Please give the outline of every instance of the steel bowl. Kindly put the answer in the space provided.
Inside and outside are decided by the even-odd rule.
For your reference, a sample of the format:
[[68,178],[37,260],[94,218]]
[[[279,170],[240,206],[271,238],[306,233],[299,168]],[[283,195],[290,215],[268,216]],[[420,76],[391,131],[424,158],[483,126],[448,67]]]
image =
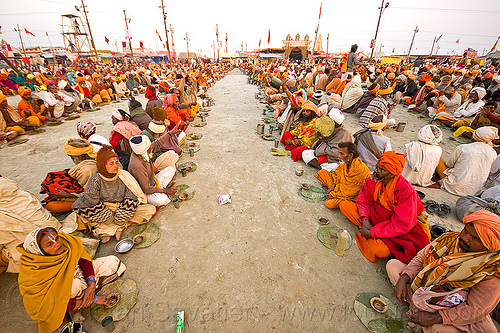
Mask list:
[[118,253],[125,253],[132,249],[133,245],[134,247],[134,243],[133,239],[129,238],[125,238],[117,242],[117,243],[115,246],[115,251]]

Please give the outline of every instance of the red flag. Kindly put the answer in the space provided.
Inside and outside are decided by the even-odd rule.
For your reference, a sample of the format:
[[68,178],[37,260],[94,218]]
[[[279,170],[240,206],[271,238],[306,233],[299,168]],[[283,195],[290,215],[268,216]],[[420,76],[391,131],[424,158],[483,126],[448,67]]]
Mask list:
[[105,41],[108,45],[109,44],[109,40],[105,35]]
[[143,43],[144,42],[140,41],[140,48],[143,48]]
[[125,48],[126,48],[126,42],[122,42],[122,47]]
[[261,43],[261,39],[259,39],[259,45],[258,43],[259,47],[260,49]]
[[321,18],[322,6],[322,1],[320,5],[319,16],[319,20]]
[[160,35],[156,29],[155,31],[156,33],[161,42],[162,42],[162,39]]
[[490,53],[496,50],[497,45],[498,43],[498,39],[499,41],[500,37],[498,37],[497,40],[490,51]]
[[456,43],[459,44],[459,39],[458,40],[457,38]]
[[270,41],[270,30],[269,28],[268,34],[268,38],[267,42],[269,45]]
[[29,34],[33,36],[34,37],[36,36],[25,28],[24,29],[26,34]]
[[395,49],[395,48],[393,48],[392,52],[394,55]]

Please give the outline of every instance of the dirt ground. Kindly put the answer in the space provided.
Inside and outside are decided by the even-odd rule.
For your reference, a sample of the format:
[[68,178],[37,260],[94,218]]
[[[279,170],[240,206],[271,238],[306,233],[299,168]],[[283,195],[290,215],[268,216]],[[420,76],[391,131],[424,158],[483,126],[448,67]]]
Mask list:
[[[297,195],[300,183],[321,184],[313,177],[315,170],[306,166],[303,177],[294,175],[296,165],[289,157],[275,157],[270,154],[271,142],[263,140],[255,134],[256,125],[261,122],[262,106],[254,97],[258,87],[248,84],[245,74],[236,69],[208,90],[215,103],[207,119],[208,125],[202,128],[189,128],[188,133],[202,133],[201,149],[194,157],[182,156],[179,162],[194,161],[199,169],[183,178],[179,173],[176,184],[187,184],[197,189],[194,198],[175,209],[171,204],[161,209],[153,220],[161,229],[161,238],[150,247],[117,256],[128,266],[124,277],[136,280],[139,290],[138,302],[125,319],[116,323],[116,332],[174,332],[176,311],[185,310],[185,332],[366,332],[353,310],[354,299],[359,292],[373,291],[381,293],[397,303],[385,273],[384,260],[374,264],[365,259],[355,244],[341,258],[322,245],[316,237],[319,217],[325,216],[354,235],[357,230],[338,210],[329,210],[321,203],[306,202]],[[0,174],[18,182],[19,186],[39,196],[40,184],[47,172],[61,170],[72,166],[72,162],[62,149],[67,138],[77,137],[75,119],[56,127],[46,127],[46,133],[30,136],[28,143],[0,149]],[[2,275],[0,281],[0,332],[37,332],[36,325],[26,314],[19,293],[15,275]],[[404,132],[386,131],[396,151],[401,151],[404,144],[416,138],[416,133],[426,122],[399,105],[394,112],[395,118],[408,124]],[[111,108],[119,106],[126,108],[126,103],[104,106],[100,111],[81,114],[81,120],[103,121],[97,128],[97,133],[107,137],[111,128]],[[454,207],[457,197],[437,189],[421,189],[431,199]],[[454,230],[461,230],[453,210],[448,218],[430,217],[430,223],[439,222]],[[86,310],[84,328],[87,333],[101,332],[99,325]],[[444,156],[450,155],[457,143],[448,139],[452,132],[446,129],[442,144]],[[115,240],[103,245],[97,257],[114,254]],[[355,115],[347,115],[346,125],[353,133],[359,129]],[[218,195],[231,194],[232,203],[219,206]],[[9,98],[10,105],[17,105],[17,98]]]

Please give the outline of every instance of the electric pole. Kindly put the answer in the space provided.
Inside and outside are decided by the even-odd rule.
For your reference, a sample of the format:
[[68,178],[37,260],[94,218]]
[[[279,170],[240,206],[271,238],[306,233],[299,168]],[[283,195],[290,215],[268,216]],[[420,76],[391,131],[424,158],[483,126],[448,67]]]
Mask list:
[[166,43],[168,54],[167,58],[169,61],[170,63],[170,50],[168,33],[166,21],[166,18],[167,16],[165,12],[164,2],[165,1],[161,0],[161,9],[162,9],[164,25],[166,37]]
[[131,41],[132,38],[129,30],[128,23],[130,20],[131,19],[127,19],[126,12],[126,10],[123,10],[124,14],[124,17],[126,25],[127,34],[126,38],[128,38],[129,42],[129,46],[131,54],[132,61],[134,61],[133,51]]
[[216,24],[216,32],[217,48],[217,62],[219,62],[219,37],[218,24]]
[[184,39],[186,40],[187,48],[187,59],[189,63],[189,41],[190,39],[188,38],[188,34],[186,31],[186,37]]
[[17,29],[13,29],[18,33],[22,49],[22,51],[24,55],[24,57],[26,57],[26,53],[25,49],[21,35],[19,28],[19,25],[17,25]]
[[417,25],[414,31],[413,37],[411,41],[410,47],[408,52],[408,56],[409,58],[410,54],[414,41],[415,36],[418,31],[419,33],[418,27]]
[[327,40],[326,55],[327,60],[328,58],[329,44],[329,32],[327,36]]
[[215,42],[214,40],[212,45],[213,49],[213,58],[215,62]]
[[228,53],[228,36],[226,31],[226,37],[225,38],[226,44],[225,49],[225,53]]
[[384,8],[384,4],[385,0],[382,0],[382,1],[381,5],[379,9],[380,9],[377,25],[374,39],[373,39],[371,55],[370,56],[370,61],[373,57],[373,55],[375,48],[375,46],[377,38],[381,17],[386,8],[389,6],[389,2],[386,3]]
[[85,18],[89,32],[91,40],[92,47],[93,49],[98,62],[99,62],[99,58],[97,53],[91,29],[87,14],[86,5],[85,5],[83,0],[82,1],[82,7]]

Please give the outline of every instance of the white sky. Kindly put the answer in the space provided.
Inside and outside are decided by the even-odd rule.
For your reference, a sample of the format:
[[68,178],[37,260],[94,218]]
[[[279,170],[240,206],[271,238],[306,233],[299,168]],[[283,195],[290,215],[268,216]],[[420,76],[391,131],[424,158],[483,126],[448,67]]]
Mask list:
[[[303,37],[306,33],[313,39],[318,20],[320,0],[297,1],[255,0],[245,2],[224,0],[184,0],[176,1],[164,0],[167,13],[167,24],[172,24],[177,52],[186,51],[185,34],[189,34],[189,52],[200,52],[212,56],[212,44],[215,39],[215,25],[219,24],[219,37],[222,41],[228,32],[228,51],[233,52],[241,47],[241,43],[246,41],[249,51],[257,47],[261,38],[263,47],[267,46],[268,29],[271,33],[270,47],[282,47],[282,41],[288,33],[294,38],[297,32]],[[382,16],[376,49],[383,45],[382,51],[390,55],[394,49],[396,54],[407,53],[415,26],[419,28],[411,54],[429,54],[434,37],[443,34],[439,46],[439,54],[449,54],[472,47],[482,54],[484,48],[488,53],[500,33],[500,0],[413,0],[390,0],[390,5]],[[155,32],[156,28],[165,41],[165,34],[159,0],[86,0],[89,19],[97,49],[115,49],[115,39],[120,50],[125,32],[123,9],[127,10],[127,17],[131,18],[130,27],[133,38],[133,47],[139,47],[139,41],[144,41],[144,46],[155,50],[163,48]],[[21,44],[14,28],[19,24],[25,46],[50,46],[46,34],[48,32],[52,46],[63,46],[61,34],[61,14],[78,14],[74,7],[81,4],[81,0],[0,0],[0,15],[1,37],[16,48]],[[347,51],[352,43],[357,43],[362,51],[368,54],[370,41],[374,36],[378,15],[379,0],[360,0],[354,1],[324,0],[319,32],[322,36],[323,47],[326,51],[326,36],[330,34],[329,52]],[[24,33],[24,28],[34,33],[37,37],[28,36]],[[108,46],[104,40],[105,35],[111,41]]]

